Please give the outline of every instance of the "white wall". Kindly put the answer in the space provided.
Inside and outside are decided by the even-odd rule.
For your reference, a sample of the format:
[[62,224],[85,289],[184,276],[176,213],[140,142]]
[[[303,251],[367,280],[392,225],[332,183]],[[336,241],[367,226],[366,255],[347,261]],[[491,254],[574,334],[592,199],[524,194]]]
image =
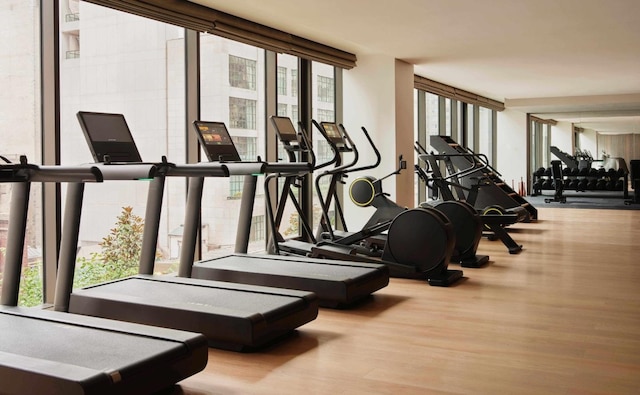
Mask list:
[[596,160],[600,155],[597,150],[597,132],[592,129],[584,129],[579,135],[580,149],[584,151],[585,150],[589,151]]
[[[383,185],[385,192],[391,194],[390,198],[400,204],[409,206],[413,204],[413,177],[411,169],[413,153],[413,66],[388,56],[378,55],[361,55],[358,60],[358,67],[344,72],[344,125],[361,152],[360,163],[365,164],[375,162],[375,156],[359,127],[365,126],[382,155],[382,162],[377,168],[366,172],[366,174],[379,178],[397,169],[397,159],[400,154],[409,159],[408,170],[399,176],[387,179]],[[350,231],[361,228],[375,210],[371,208],[360,208],[353,205],[345,195],[345,215]],[[346,181],[350,182],[365,173],[355,173]]]
[[516,186],[521,178],[527,181],[526,166],[526,159],[527,155],[526,150],[527,145],[526,136],[526,131],[527,117],[525,113],[507,109],[497,113],[497,137],[498,145],[496,163],[496,168],[502,175],[503,180],[510,185],[513,179]]
[[[558,122],[557,124],[551,126],[551,146],[556,146],[561,150],[570,154],[573,154],[574,150],[573,145],[572,122]],[[558,159],[552,155],[552,160]]]

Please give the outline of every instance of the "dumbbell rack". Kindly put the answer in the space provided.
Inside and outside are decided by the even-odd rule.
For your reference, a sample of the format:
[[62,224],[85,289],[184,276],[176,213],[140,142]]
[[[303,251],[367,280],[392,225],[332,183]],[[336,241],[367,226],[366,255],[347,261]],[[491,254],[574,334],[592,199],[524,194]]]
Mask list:
[[[579,169],[566,167],[563,170],[564,191],[569,190],[581,192],[622,191],[624,199],[628,199],[628,173],[623,170],[586,168]],[[551,168],[540,168],[533,173],[532,196],[540,195],[543,190],[554,190],[555,188],[551,175]]]

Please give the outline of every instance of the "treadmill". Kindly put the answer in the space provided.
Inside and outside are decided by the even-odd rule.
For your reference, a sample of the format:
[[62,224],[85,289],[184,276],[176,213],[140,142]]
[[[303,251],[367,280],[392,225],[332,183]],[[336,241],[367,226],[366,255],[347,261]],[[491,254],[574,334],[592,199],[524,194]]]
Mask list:
[[[187,165],[176,165],[163,161],[156,164],[143,164],[123,115],[119,114],[80,112],[78,117],[95,159],[103,162],[96,165],[102,172],[105,180],[140,179],[151,179],[146,210],[142,254],[139,275],[92,286],[72,291],[83,191],[81,184],[71,184],[67,193],[64,232],[62,236],[58,280],[54,304],[55,310],[196,332],[204,334],[210,346],[235,351],[249,351],[264,347],[291,333],[298,327],[315,319],[318,313],[317,297],[311,292],[236,284],[178,277],[153,275],[154,258],[160,218],[165,176],[207,175],[226,176],[229,172],[223,164],[202,163]],[[147,174],[149,168],[157,168],[156,174]],[[110,157],[117,157],[119,162],[108,162]]]
[[[274,255],[247,255],[249,234],[257,181],[257,172],[247,173],[243,168],[249,162],[242,162],[224,122],[194,121],[194,128],[209,160],[213,163],[223,164],[228,168],[231,175],[244,175],[245,177],[235,249],[235,253],[227,256],[194,262],[196,237],[199,223],[204,178],[190,178],[181,254],[179,275],[195,278],[303,290],[316,293],[321,307],[338,308],[349,307],[389,284],[389,271],[386,265],[366,263]],[[311,163],[267,162],[257,162],[263,165],[262,172],[266,174],[308,174],[312,168]],[[300,137],[288,118],[272,117],[272,122],[288,122],[290,138],[295,139]]]
[[11,198],[10,215],[0,311],[0,393],[12,395],[31,393],[54,394],[135,394],[156,392],[172,385],[204,369],[207,363],[208,351],[205,337],[199,334],[69,314],[35,308],[17,308],[30,187],[30,182],[102,182],[102,173],[94,166],[72,167],[30,165],[23,156],[20,164],[0,164],[0,182],[14,182]]

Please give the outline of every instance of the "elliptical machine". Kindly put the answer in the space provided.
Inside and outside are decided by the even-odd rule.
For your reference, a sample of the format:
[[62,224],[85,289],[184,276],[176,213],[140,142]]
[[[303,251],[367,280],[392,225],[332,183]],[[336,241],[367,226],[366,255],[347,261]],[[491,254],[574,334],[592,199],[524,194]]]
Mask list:
[[[418,154],[418,158],[424,162],[424,168],[416,164],[415,171],[419,177],[433,193],[434,197],[445,202],[455,202],[466,203],[472,207],[474,212],[479,214],[478,218],[482,224],[481,233],[485,233],[490,240],[500,239],[507,248],[510,254],[518,254],[522,249],[522,245],[516,243],[506,231],[504,227],[522,220],[521,213],[526,213],[522,209],[518,213],[510,212],[498,205],[494,205],[478,210],[473,206],[479,188],[483,181],[479,179],[476,184],[469,187],[464,186],[458,181],[458,177],[464,177],[483,169],[477,166],[477,163],[487,164],[485,161],[477,161],[478,154],[464,153],[439,155],[434,153],[429,154],[419,142],[415,142],[414,148]],[[450,165],[451,157],[471,157],[469,168],[454,172]],[[447,177],[443,176],[440,170],[440,162],[444,162],[451,172]]]
[[[316,189],[323,213],[323,219],[317,231],[318,244],[311,250],[311,256],[332,259],[345,259],[384,263],[389,267],[391,276],[396,277],[426,279],[430,285],[441,286],[451,285],[462,277],[462,270],[448,270],[448,264],[455,248],[455,234],[452,223],[447,217],[436,209],[428,208],[405,209],[399,206],[387,198],[381,187],[381,181],[373,178],[360,178],[350,189],[350,195],[355,195],[357,201],[371,205],[376,202],[377,211],[360,231],[352,233],[337,233],[331,226],[329,211],[332,198],[337,201],[336,186],[348,173],[375,168],[380,162],[380,154],[365,128],[360,128],[376,153],[376,164],[356,168],[358,153],[357,148],[344,126],[329,122],[312,122],[327,141],[334,152],[334,161],[341,163],[337,158],[344,152],[352,152],[356,159],[347,165],[342,165],[325,171],[316,178]],[[379,238],[382,248],[371,248],[371,239],[386,231],[386,237]],[[326,197],[321,193],[320,180],[325,177],[329,177],[329,184]],[[401,159],[399,169],[389,175],[397,174],[406,166]],[[339,217],[345,230],[344,218],[340,213]]]
[[[473,207],[464,202],[450,201],[426,206],[430,208],[434,208],[445,215],[452,224],[455,234],[455,245],[451,258],[451,262],[459,263],[463,267],[477,268],[485,265],[489,260],[488,255],[476,255],[477,250],[482,234],[482,223],[478,214]],[[379,179],[369,176],[363,176],[355,179],[351,184],[349,190],[349,196],[355,205],[361,207],[375,207],[376,211],[365,225],[364,229],[393,218],[405,210],[396,203],[388,198],[389,194],[383,191],[382,181],[391,176],[400,174],[401,171],[407,168],[406,162],[401,155],[399,159],[399,166],[395,171]],[[366,133],[369,144],[375,153],[376,157],[375,168],[381,161],[381,154],[373,142]]]

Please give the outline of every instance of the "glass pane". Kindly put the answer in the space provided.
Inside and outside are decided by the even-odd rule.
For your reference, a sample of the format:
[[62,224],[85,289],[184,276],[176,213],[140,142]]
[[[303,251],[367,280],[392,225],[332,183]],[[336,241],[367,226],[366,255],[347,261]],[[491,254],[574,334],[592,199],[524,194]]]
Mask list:
[[[299,121],[298,108],[298,58],[294,56],[285,54],[277,54],[277,90],[278,94],[277,99],[278,116],[282,116],[289,117],[297,130]],[[301,226],[299,222],[299,216],[290,198],[288,198],[284,211],[279,230],[280,234],[285,238],[298,237],[301,233]],[[280,142],[278,142],[278,150],[277,161],[289,161],[289,156]],[[278,197],[281,195],[283,182],[279,182]],[[295,197],[300,201],[300,195],[299,190]]]
[[445,135],[447,136],[451,136],[452,134],[452,103],[451,99],[445,98]]
[[[66,164],[88,163],[93,160],[76,117],[78,111],[120,113],[124,115],[142,157],[146,162],[160,161],[164,154],[173,162],[184,163],[185,154],[184,41],[184,29],[85,2],[61,1],[61,15],[72,10],[73,17],[62,17],[60,74],[61,116],[61,163]],[[148,181],[113,181],[102,184],[88,184],[85,189],[82,219],[80,232],[75,286],[80,286],[137,273],[142,226],[144,219]],[[184,215],[185,179],[169,178],[166,183],[157,253],[156,272],[168,272],[176,269],[177,249],[181,234],[180,228]]]
[[[12,162],[18,162],[21,155],[26,155],[30,163],[41,163],[40,115],[40,28],[39,23],[40,13],[39,2],[16,0],[8,0],[0,4],[0,31],[5,45],[0,47],[0,111],[0,133],[2,133],[2,144],[0,154]],[[23,264],[19,304],[27,306],[39,305],[43,302],[42,289],[42,204],[40,184],[33,184],[31,188]],[[9,205],[12,188],[12,184],[0,184],[0,279],[4,264],[9,213]]]
[[[225,123],[243,160],[255,161],[259,155],[264,159],[265,147],[265,78],[264,74],[265,62],[264,50],[259,48],[208,34],[200,34],[200,84],[201,118],[206,121],[219,121]],[[233,176],[229,178],[207,178],[204,185],[202,208],[202,249],[203,259],[231,253],[234,249],[244,181],[244,176]],[[249,252],[265,251],[265,215],[263,178],[259,177],[251,226]],[[286,75],[286,70],[281,70],[277,77]]]
[[479,107],[479,140],[476,146],[478,150],[477,152],[486,155],[490,162],[491,161],[492,155],[491,149],[492,135],[492,129],[491,125],[492,117],[492,111],[484,107]]
[[550,132],[551,125],[547,124],[541,125],[543,131],[542,134],[542,143],[541,148],[542,162],[544,167],[550,167],[551,163],[550,154],[550,136],[551,130]]
[[467,132],[466,139],[466,147],[470,148],[474,151],[478,151],[476,145],[477,143],[474,139],[474,132],[475,128],[474,121],[474,105],[467,104],[467,125],[466,134]]
[[[335,67],[313,61],[312,66],[312,104],[313,118],[318,122],[335,122]],[[313,145],[317,163],[322,163],[332,158],[333,154],[328,144],[315,129],[313,132]],[[315,189],[315,178],[314,176],[313,209],[313,224],[318,225],[322,214],[321,207]],[[321,191],[326,200],[326,191],[328,187],[329,177],[324,177],[321,181]],[[329,210],[329,217],[333,219],[335,215],[335,203]]]
[[426,125],[427,135],[439,135],[439,96],[430,93],[426,93]]

